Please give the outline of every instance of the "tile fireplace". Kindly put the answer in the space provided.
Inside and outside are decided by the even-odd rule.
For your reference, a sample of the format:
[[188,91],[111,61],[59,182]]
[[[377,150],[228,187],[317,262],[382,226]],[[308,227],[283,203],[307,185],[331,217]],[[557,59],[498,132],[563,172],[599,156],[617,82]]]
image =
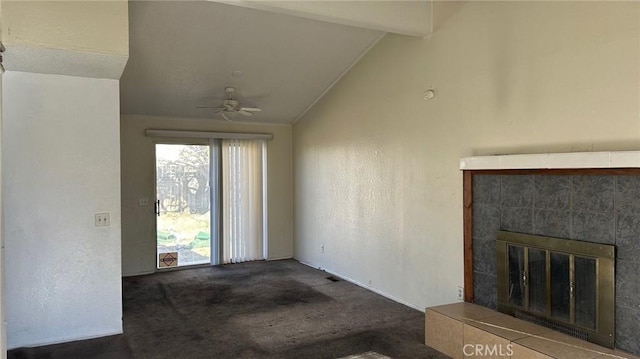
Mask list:
[[[614,265],[615,269],[613,304],[614,312],[594,321],[601,323],[608,320],[614,323],[613,347],[640,355],[640,169],[544,170],[465,170],[465,194],[465,219],[465,238],[470,237],[471,241],[465,242],[465,265],[472,270],[465,275],[466,299],[494,310],[500,307],[499,291],[510,293],[512,301],[522,307],[527,299],[536,317],[545,317],[551,310],[570,323],[578,321],[579,327],[593,327],[594,316],[576,319],[576,314],[593,311],[593,307],[586,306],[560,309],[547,301],[548,292],[561,291],[542,284],[546,291],[539,292],[534,288],[534,297],[524,295],[524,288],[520,284],[523,273],[513,270],[513,289],[500,289],[498,282],[497,236],[500,231],[513,232],[529,235],[557,238],[568,243],[586,242],[615,247]],[[566,289],[555,301],[570,302],[580,298],[571,298],[570,290],[573,283],[575,297],[576,282],[584,278],[578,276],[593,273],[594,266],[590,256],[568,258],[566,252],[529,247],[526,259],[523,244],[521,252],[512,255],[520,260],[531,262],[526,275],[529,281],[532,270],[547,273],[547,267],[568,274],[560,279],[558,286]],[[517,298],[518,286],[522,296]],[[570,273],[573,265],[573,279]]]
[[[463,172],[464,200],[464,300],[493,309],[498,309],[497,232],[503,231],[558,238],[566,240],[587,242],[615,247],[614,314],[607,316],[615,323],[614,348],[640,355],[640,151],[615,151],[484,156],[460,158],[460,168]],[[554,255],[556,260],[549,261],[549,266],[571,266],[571,260]],[[572,265],[583,273],[593,266],[587,262],[574,260]],[[534,256],[543,257],[541,252],[532,252]]]

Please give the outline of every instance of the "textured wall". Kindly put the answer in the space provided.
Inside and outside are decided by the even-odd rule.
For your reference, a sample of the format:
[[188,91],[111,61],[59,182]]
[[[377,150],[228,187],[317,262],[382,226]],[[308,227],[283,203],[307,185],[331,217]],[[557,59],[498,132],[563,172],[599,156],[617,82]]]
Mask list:
[[[423,39],[386,35],[294,128],[295,228],[295,258],[349,278],[418,308],[457,301],[457,287],[463,283],[462,176],[458,166],[460,157],[490,154],[638,149],[640,145],[640,4],[636,2],[435,1],[434,17],[440,20],[434,33]],[[428,102],[423,99],[425,88],[435,87],[437,96]]]
[[147,198],[152,205],[155,195],[155,139],[145,136],[145,129],[163,129],[205,131],[273,133],[273,140],[267,142],[267,177],[268,245],[268,259],[292,258],[293,253],[292,192],[291,125],[238,124],[220,120],[175,118],[123,115],[121,121],[122,183],[122,271],[125,276],[149,273],[156,271],[156,235],[155,228],[156,218],[153,205],[142,207],[138,205],[139,198]]
[[[3,76],[2,176],[6,256],[5,269],[8,348],[27,346],[82,339],[122,332],[120,191],[119,114],[118,81],[65,76],[7,72]],[[107,227],[94,227],[94,213],[110,212],[111,225]]]
[[640,176],[598,176],[508,175],[504,176],[474,175],[473,233],[474,267],[474,292],[475,302],[495,309],[497,302],[496,281],[496,262],[495,243],[497,230],[502,230],[616,245],[616,346],[640,355]]
[[56,74],[83,77],[120,79],[129,54],[128,5],[127,0],[103,1],[84,0],[86,1],[9,1],[3,2],[2,40],[7,49],[3,56],[3,64],[8,71]]
[[2,40],[7,47],[18,45],[106,54],[128,55],[129,51],[128,40],[128,2],[124,0],[110,1],[88,1],[8,1],[3,4]]

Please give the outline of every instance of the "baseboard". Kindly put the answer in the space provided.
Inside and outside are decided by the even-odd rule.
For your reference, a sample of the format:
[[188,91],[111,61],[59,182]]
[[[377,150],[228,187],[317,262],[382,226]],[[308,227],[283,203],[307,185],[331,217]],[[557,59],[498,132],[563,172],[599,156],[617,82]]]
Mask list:
[[156,273],[156,271],[155,269],[150,271],[145,271],[139,272],[122,274],[122,277],[131,277],[136,276],[147,275]]
[[99,334],[94,334],[85,336],[75,337],[62,337],[54,339],[41,342],[38,342],[27,344],[7,346],[7,350],[10,350],[20,348],[30,348],[51,345],[80,341],[99,338],[110,336],[123,334],[123,329],[115,331],[110,331]]
[[327,269],[296,258],[292,258],[304,265],[327,272],[327,273],[345,280],[351,283],[359,286],[363,288],[371,291],[384,297],[411,308],[419,311],[424,312],[425,308],[420,307],[411,303],[404,301],[396,297],[378,289],[372,287],[353,279]]
[[273,261],[280,260],[295,259],[291,256],[285,256],[281,257],[271,257],[266,259],[266,261]]

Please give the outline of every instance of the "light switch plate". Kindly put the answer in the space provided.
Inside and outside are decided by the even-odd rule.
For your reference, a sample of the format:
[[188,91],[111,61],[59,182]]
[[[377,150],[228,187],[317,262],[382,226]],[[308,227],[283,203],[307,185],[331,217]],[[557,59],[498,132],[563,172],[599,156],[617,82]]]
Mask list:
[[141,207],[148,206],[149,202],[148,198],[142,198],[140,199],[139,200],[139,206]]
[[109,213],[96,213],[95,216],[95,225],[96,227],[103,226],[110,226],[110,218]]

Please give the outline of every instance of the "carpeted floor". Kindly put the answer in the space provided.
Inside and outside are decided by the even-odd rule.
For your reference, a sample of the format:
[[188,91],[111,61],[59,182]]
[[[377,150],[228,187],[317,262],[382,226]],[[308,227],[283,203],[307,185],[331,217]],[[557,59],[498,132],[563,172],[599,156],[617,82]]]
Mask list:
[[393,358],[447,358],[440,353],[424,345],[424,314],[345,281],[327,279],[328,275],[292,260],[266,262],[257,262],[175,271],[123,279],[124,335],[42,347],[17,349],[9,352],[8,359],[28,358],[77,359],[104,358],[183,358],[187,359],[210,358],[341,358],[370,352]]

